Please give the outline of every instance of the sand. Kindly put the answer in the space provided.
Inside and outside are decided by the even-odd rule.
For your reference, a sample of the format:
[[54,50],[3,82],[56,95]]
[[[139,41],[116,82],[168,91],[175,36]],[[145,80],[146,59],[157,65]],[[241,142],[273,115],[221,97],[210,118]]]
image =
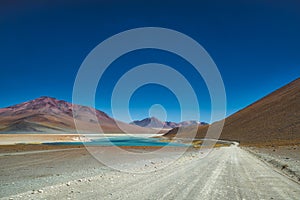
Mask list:
[[81,137],[77,134],[0,134],[0,145],[4,145],[23,144],[37,144],[51,142],[77,142],[81,140]]
[[290,177],[294,180],[298,182],[300,182],[300,145],[293,145],[291,146],[271,146],[249,147],[242,147],[246,150],[250,152],[256,156],[256,157],[272,166],[276,168],[281,172],[284,173]]
[[[145,160],[147,164],[138,166],[135,171],[144,173],[127,173],[115,170],[100,164],[83,149],[79,149],[57,152],[43,153],[6,157],[0,157],[1,167],[2,165],[0,181],[2,199],[108,199],[128,199],[132,200],[151,199],[243,199],[297,199],[300,194],[300,186],[285,176],[278,173],[251,154],[236,146],[216,148],[206,157],[200,159],[201,151],[187,152],[177,160],[166,167],[160,168],[166,162],[167,158],[162,158],[158,160]],[[127,164],[135,167],[135,163],[122,163]],[[149,168],[155,171],[148,172]]]

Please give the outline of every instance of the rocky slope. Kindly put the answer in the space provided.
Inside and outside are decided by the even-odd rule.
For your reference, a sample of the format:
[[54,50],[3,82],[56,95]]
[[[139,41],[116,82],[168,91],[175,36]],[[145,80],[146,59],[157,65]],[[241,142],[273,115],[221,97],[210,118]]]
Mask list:
[[[239,141],[243,145],[287,145],[300,144],[300,77],[294,81],[268,95],[234,114],[226,118],[224,127],[220,139],[233,140]],[[189,127],[181,130],[177,137],[190,137],[195,128]],[[197,131],[197,138],[204,138],[207,132],[208,126],[199,126]],[[165,136],[174,137],[179,129],[175,128],[168,132]]]

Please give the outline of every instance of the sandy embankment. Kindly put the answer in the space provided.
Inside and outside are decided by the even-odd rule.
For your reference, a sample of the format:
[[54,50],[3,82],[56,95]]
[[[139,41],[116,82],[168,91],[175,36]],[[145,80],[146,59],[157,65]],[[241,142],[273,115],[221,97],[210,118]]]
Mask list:
[[293,145],[289,146],[275,146],[247,147],[243,147],[243,148],[251,153],[261,160],[272,166],[276,168],[281,172],[287,175],[296,181],[300,183],[300,145]]

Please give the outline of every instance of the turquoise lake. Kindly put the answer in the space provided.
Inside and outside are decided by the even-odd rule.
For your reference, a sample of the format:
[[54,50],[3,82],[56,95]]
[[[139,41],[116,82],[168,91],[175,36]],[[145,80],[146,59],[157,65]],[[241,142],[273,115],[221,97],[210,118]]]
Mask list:
[[174,146],[178,147],[182,146],[187,146],[186,144],[171,142],[162,142],[160,138],[153,138],[137,137],[119,136],[117,137],[107,137],[99,139],[95,139],[91,141],[87,142],[63,142],[45,143],[43,144],[54,145],[85,145],[90,146],[88,145],[95,146],[162,146],[160,147],[167,146]]

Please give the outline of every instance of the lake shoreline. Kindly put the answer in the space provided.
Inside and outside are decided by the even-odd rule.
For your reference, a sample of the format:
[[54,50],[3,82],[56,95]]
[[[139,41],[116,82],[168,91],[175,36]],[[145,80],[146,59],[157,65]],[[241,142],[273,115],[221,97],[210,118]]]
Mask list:
[[89,133],[85,134],[75,134],[77,133],[71,134],[49,134],[45,133],[39,134],[21,134],[15,133],[17,134],[0,134],[0,146],[6,145],[27,144],[41,144],[45,143],[66,142],[87,142],[92,140],[93,139],[103,138],[108,137],[131,136],[147,138],[160,136],[163,134],[132,134],[116,133],[94,134]]

